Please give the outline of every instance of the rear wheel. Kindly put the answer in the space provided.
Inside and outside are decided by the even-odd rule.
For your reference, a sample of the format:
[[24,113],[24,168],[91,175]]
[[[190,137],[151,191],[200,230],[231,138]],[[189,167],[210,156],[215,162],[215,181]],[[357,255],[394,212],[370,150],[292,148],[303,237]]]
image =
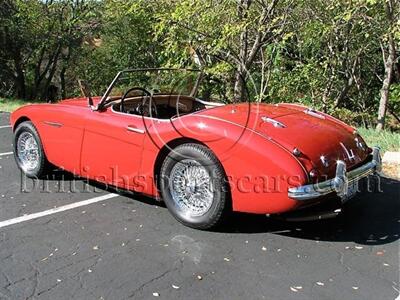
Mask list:
[[50,164],[47,161],[39,135],[35,127],[29,120],[18,125],[14,133],[14,156],[16,160],[18,166],[28,177],[35,178],[39,178],[43,176],[48,169]]
[[221,164],[209,148],[200,144],[188,143],[179,146],[169,153],[162,165],[161,172],[160,185],[162,196],[169,210],[176,219],[187,226],[200,229],[209,229],[218,225],[223,219],[229,209],[229,195],[224,171]]

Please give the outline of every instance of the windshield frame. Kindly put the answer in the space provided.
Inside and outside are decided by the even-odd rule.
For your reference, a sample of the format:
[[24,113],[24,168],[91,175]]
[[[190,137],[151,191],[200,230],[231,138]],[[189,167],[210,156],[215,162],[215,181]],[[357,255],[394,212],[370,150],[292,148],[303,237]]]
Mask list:
[[128,69],[121,71],[119,71],[110,84],[103,95],[98,104],[96,110],[102,110],[107,102],[108,97],[114,87],[123,74],[130,73],[142,72],[151,71],[155,72],[156,71],[179,71],[198,72],[199,74],[197,78],[196,79],[196,85],[193,87],[195,88],[199,86],[199,83],[203,74],[203,71],[199,69],[181,68],[138,68],[134,69]]

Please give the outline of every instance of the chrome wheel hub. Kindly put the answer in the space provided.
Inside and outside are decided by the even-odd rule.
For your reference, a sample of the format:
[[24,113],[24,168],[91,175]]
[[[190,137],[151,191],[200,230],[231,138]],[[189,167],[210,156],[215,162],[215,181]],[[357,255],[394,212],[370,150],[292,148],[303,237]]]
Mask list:
[[191,159],[185,159],[177,163],[172,167],[169,183],[172,197],[176,205],[183,211],[192,216],[200,216],[205,214],[210,208],[212,204],[214,195],[213,191],[211,178],[209,173],[205,167],[195,160]]
[[21,168],[25,171],[31,171],[38,167],[39,161],[39,147],[35,138],[30,132],[24,132],[19,135],[17,142],[17,156],[21,163]]

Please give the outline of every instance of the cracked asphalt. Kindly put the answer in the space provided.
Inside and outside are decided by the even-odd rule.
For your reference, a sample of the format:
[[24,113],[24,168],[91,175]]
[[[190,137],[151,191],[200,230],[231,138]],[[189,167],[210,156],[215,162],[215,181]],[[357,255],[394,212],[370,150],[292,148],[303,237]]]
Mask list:
[[[376,192],[359,195],[348,203],[342,216],[335,219],[316,222],[291,223],[256,215],[234,214],[225,226],[214,232],[197,231],[177,223],[163,205],[143,196],[124,194],[104,201],[24,222],[0,228],[0,299],[147,299],[151,298],[170,299],[397,299],[399,292],[400,182],[382,178],[382,193]],[[82,181],[62,172],[55,172],[54,178],[34,189],[30,182],[23,182],[12,155],[0,156],[0,222],[110,193],[95,184],[87,185]],[[0,153],[12,152],[12,128],[2,128],[0,132]],[[9,115],[0,112],[0,125],[7,125]],[[64,178],[66,187],[57,180]],[[68,192],[70,185],[74,186],[73,192]]]

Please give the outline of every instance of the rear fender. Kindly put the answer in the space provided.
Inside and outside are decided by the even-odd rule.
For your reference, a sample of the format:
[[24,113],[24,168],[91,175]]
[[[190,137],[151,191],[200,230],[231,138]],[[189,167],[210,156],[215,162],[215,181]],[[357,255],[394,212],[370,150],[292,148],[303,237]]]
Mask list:
[[170,126],[153,124],[149,128],[144,145],[144,152],[141,170],[141,180],[145,181],[142,192],[154,196],[158,196],[153,170],[156,164],[161,149],[167,144],[176,145],[175,141],[182,141],[186,139],[204,144],[211,149],[220,161],[225,171],[230,188],[232,199],[232,206],[234,211],[257,213],[276,213],[289,210],[297,206],[296,201],[288,198],[287,193],[289,187],[304,185],[307,181],[306,172],[301,164],[291,153],[275,142],[247,128],[219,119],[210,119],[204,116],[193,118],[186,117],[182,117],[179,122],[174,122]]

